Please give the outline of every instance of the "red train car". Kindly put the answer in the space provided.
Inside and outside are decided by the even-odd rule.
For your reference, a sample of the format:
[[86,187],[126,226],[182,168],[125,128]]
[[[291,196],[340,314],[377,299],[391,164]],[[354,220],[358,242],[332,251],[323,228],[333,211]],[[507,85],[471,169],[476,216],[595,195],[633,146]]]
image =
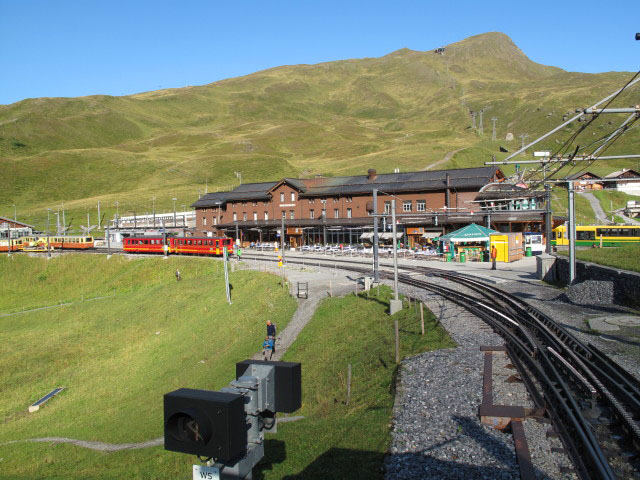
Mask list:
[[221,237],[177,237],[171,239],[170,251],[174,253],[183,254],[208,255],[223,255],[223,249],[227,249],[228,254],[233,254],[233,239]]
[[[203,255],[223,255],[223,249],[226,248],[229,254],[233,254],[233,239],[220,237],[166,237],[167,253],[176,254]],[[123,239],[123,250],[127,252],[136,253],[164,253],[164,240],[162,236],[141,236],[139,237],[129,237]]]
[[153,237],[147,236],[142,237],[131,237],[123,238],[123,250],[127,252],[136,253],[164,253],[164,241],[162,236]]

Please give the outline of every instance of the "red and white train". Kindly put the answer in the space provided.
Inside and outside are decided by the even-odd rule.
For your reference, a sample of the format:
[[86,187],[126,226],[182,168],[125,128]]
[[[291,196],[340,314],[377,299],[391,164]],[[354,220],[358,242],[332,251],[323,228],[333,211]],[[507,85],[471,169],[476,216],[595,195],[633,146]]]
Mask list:
[[138,236],[136,237],[128,237],[123,239],[123,251],[133,253],[164,253],[166,248],[167,254],[208,255],[223,255],[223,251],[226,247],[228,254],[233,254],[233,238],[215,237],[166,237],[166,245],[163,236]]

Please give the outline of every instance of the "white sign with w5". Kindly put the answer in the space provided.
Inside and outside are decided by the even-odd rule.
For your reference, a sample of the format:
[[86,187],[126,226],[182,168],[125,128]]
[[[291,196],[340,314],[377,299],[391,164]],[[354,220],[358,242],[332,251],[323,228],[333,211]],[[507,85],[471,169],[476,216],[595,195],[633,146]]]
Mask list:
[[219,468],[211,466],[193,465],[193,480],[220,480],[220,473]]

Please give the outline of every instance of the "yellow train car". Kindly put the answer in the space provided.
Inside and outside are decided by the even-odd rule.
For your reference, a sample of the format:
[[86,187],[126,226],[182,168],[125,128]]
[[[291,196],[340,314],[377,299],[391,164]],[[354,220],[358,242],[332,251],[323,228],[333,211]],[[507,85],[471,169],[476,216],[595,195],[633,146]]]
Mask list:
[[41,244],[45,246],[49,245],[50,248],[55,249],[87,249],[94,248],[95,245],[93,236],[68,236],[50,235],[49,237],[43,236],[38,237],[36,243]]
[[[595,245],[600,246],[619,246],[636,243],[640,243],[640,226],[598,225],[594,226],[576,226],[576,240],[575,244],[579,246],[591,246]],[[553,229],[552,241],[552,245],[568,246],[568,236],[567,225],[561,225]]]

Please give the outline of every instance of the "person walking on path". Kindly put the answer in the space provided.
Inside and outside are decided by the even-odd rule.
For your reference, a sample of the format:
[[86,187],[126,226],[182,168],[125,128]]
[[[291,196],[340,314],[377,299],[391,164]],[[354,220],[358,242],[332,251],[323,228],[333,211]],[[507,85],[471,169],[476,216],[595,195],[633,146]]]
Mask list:
[[491,269],[493,270],[497,270],[496,269],[497,249],[496,248],[494,244],[491,248],[490,256],[492,263],[492,265]]
[[272,349],[275,354],[275,350],[276,330],[276,325],[274,324],[269,320],[266,322],[267,328],[267,338],[272,338],[273,340],[273,345]]

